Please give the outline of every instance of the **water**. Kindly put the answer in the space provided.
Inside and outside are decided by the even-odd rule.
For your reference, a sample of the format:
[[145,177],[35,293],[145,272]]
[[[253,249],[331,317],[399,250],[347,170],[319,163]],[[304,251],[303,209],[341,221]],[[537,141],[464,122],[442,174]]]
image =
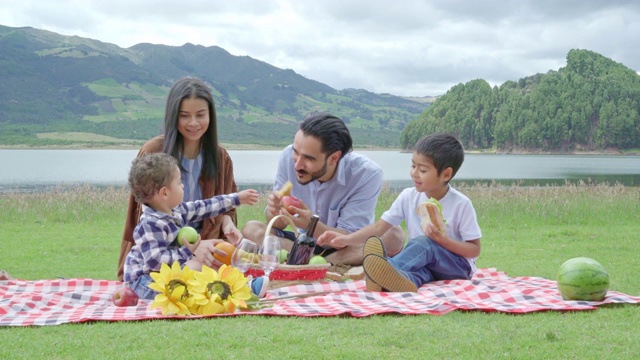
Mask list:
[[[495,181],[506,184],[517,183],[524,185],[560,185],[568,182],[583,181],[619,183],[629,186],[640,186],[640,156],[560,155],[519,155],[467,154],[464,163],[455,178],[455,182],[488,182]],[[0,192],[41,190],[62,185],[88,184],[99,185],[125,185],[131,162],[137,154],[138,150],[44,150],[0,149]],[[229,150],[234,163],[234,172],[239,187],[270,187],[273,181],[280,151],[274,150]],[[394,188],[401,188],[411,186],[409,175],[411,154],[394,151],[358,151],[377,162],[384,169],[384,180]]]

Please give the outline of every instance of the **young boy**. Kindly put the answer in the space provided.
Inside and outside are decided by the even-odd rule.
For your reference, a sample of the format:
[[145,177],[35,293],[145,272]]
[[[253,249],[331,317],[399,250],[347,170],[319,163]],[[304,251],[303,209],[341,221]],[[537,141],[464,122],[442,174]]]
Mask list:
[[[470,279],[476,269],[475,260],[480,253],[480,244],[481,232],[474,207],[467,197],[449,185],[449,181],[455,176],[464,159],[464,151],[460,142],[455,136],[447,134],[434,134],[421,138],[414,147],[410,175],[414,183],[414,187],[405,189],[377,222],[349,235],[330,233],[319,238],[317,244],[341,247],[353,243],[364,243],[364,260],[363,265],[366,276],[367,291],[417,292],[419,287],[426,283],[438,280],[459,279]],[[393,258],[387,257],[384,246],[378,237],[393,226],[405,221],[410,240],[402,251]],[[421,219],[416,210],[418,205],[433,197],[441,203],[446,230],[442,232],[433,224],[429,224],[424,231],[421,226]]]
[[183,202],[184,193],[180,170],[176,158],[164,153],[153,153],[133,160],[128,180],[131,191],[137,201],[143,204],[143,211],[139,223],[134,230],[135,243],[126,258],[124,269],[124,281],[143,299],[154,299],[156,292],[146,286],[152,281],[149,273],[160,270],[162,262],[171,265],[177,260],[182,267],[186,265],[195,270],[200,270],[205,259],[211,255],[214,240],[199,240],[194,244],[189,244],[186,240],[181,247],[176,238],[181,227],[190,222],[216,216],[226,212],[242,204],[253,205],[258,201],[259,193],[255,190],[251,189],[228,195],[220,195],[209,199],[190,202]]

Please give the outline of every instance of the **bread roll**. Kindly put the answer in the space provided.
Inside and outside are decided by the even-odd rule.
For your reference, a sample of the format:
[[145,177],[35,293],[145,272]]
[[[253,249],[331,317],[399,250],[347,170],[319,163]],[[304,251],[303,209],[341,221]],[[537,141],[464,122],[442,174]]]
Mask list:
[[279,191],[281,196],[283,197],[285,196],[289,196],[291,193],[293,186],[291,182],[292,181],[287,181],[280,189]]
[[434,202],[430,200],[419,205],[417,209],[417,212],[421,219],[421,227],[426,235],[427,228],[430,223],[433,223],[440,232],[444,233],[445,229],[445,226],[440,209],[438,207]]

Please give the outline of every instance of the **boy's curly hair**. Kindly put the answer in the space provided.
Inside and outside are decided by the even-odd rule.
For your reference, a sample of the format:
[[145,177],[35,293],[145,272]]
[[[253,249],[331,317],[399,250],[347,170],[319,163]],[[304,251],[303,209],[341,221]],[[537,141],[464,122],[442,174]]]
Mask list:
[[132,194],[137,202],[141,203],[145,203],[156,193],[163,187],[169,185],[172,179],[173,171],[177,168],[178,164],[176,159],[170,155],[163,153],[154,153],[135,158],[132,162],[131,168],[129,173],[128,182]]

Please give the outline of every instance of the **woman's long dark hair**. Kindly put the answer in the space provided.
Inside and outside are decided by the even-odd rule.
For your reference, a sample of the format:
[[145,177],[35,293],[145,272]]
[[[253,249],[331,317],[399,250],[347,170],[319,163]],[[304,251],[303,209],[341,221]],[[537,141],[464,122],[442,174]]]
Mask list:
[[207,130],[203,135],[200,141],[201,149],[204,149],[203,154],[203,162],[200,176],[210,179],[216,178],[218,172],[219,162],[217,124],[217,119],[213,97],[207,85],[198,78],[180,78],[173,86],[170,91],[167,99],[165,112],[164,131],[165,134],[163,152],[171,155],[178,160],[181,170],[183,170],[181,163],[183,155],[182,153],[184,140],[178,129],[180,107],[183,100],[191,98],[204,100],[208,102],[209,120],[209,125]]

